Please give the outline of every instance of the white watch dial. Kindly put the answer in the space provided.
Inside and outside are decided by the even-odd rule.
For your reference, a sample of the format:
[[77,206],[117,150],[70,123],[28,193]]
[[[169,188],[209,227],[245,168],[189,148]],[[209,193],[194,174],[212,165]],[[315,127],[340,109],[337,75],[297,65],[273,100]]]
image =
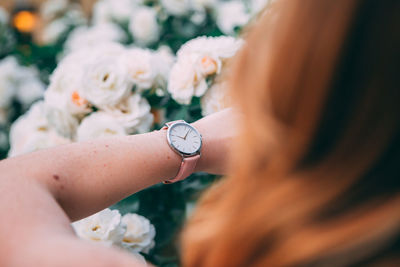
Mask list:
[[170,127],[169,132],[169,136],[168,134],[170,144],[177,150],[182,153],[187,154],[195,154],[200,150],[201,146],[201,136],[197,130],[189,124],[185,123],[175,123]]

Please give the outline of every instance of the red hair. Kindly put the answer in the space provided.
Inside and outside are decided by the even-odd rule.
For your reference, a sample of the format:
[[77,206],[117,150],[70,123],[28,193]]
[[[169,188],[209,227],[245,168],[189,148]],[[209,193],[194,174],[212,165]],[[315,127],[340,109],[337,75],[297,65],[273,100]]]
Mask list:
[[400,223],[400,83],[400,2],[396,0],[383,1],[367,0],[291,0],[275,2],[272,10],[259,19],[246,35],[247,43],[235,60],[231,72],[231,86],[236,105],[245,115],[241,123],[242,132],[237,141],[229,175],[205,194],[183,234],[183,266],[260,266],[339,265],[398,262]]

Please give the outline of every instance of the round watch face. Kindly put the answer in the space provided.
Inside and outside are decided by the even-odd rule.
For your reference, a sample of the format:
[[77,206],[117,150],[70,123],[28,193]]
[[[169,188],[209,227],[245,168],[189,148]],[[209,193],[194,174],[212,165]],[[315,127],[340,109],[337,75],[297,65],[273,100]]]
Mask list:
[[195,128],[188,124],[183,122],[179,122],[172,125],[168,130],[167,136],[169,143],[173,148],[179,152],[187,155],[191,155],[196,154],[200,150],[202,143],[201,135]]

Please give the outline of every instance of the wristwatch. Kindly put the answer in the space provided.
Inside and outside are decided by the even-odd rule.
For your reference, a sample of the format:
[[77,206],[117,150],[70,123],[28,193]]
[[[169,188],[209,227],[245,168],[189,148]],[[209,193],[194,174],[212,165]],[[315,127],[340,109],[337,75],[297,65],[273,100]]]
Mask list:
[[169,145],[172,149],[174,151],[182,157],[182,161],[179,170],[177,174],[174,178],[164,181],[165,184],[173,183],[184,179],[188,176],[194,172],[197,163],[201,155],[200,151],[202,146],[202,136],[196,128],[182,120],[167,122],[162,129],[167,131],[167,141]]

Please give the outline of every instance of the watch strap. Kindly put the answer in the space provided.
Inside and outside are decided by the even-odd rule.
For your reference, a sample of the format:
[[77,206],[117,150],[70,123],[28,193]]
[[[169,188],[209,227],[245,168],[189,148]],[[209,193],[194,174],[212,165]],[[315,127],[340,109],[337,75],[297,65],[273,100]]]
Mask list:
[[176,176],[172,179],[164,181],[165,184],[169,184],[172,183],[185,179],[185,178],[193,173],[196,167],[197,163],[200,158],[200,155],[196,155],[188,157],[183,157],[180,167],[180,168]]

